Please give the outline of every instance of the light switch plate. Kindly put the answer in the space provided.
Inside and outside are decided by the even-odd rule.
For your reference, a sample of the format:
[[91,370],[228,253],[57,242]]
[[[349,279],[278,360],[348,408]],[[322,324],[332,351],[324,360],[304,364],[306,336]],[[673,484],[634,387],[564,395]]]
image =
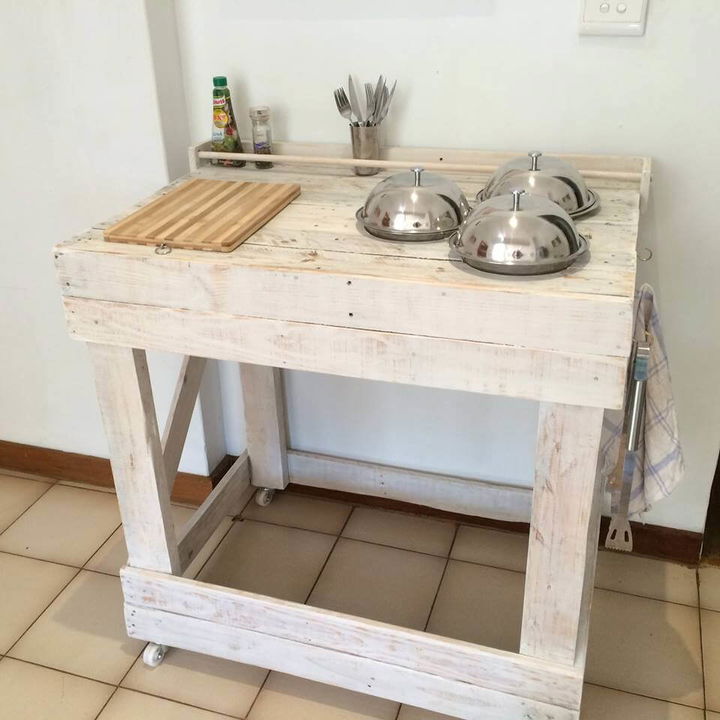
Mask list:
[[580,0],[580,34],[593,35],[612,35],[639,36],[644,34],[645,30],[648,0]]

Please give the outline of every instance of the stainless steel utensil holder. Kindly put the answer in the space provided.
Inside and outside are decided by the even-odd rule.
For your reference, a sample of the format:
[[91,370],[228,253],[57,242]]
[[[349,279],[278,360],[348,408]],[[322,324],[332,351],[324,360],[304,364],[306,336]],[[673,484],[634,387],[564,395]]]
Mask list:
[[[372,160],[376,160],[380,159],[380,126],[350,126],[353,157],[357,159]],[[355,174],[361,176],[370,176],[378,173],[381,168],[371,167],[353,167]]]

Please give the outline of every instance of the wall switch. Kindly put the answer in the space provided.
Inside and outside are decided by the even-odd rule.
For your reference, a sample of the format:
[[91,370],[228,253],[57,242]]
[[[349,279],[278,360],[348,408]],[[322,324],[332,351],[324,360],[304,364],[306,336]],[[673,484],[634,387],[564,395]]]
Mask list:
[[580,17],[580,34],[591,35],[614,35],[639,36],[644,34],[645,29],[648,0],[581,0]]

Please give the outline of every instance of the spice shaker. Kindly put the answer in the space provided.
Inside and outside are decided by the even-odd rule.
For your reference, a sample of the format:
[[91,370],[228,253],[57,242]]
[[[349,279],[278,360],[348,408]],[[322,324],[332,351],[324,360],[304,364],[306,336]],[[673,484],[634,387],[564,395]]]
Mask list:
[[[249,109],[249,114],[252,124],[252,137],[255,154],[272,154],[272,136],[270,124],[270,108],[267,106],[256,106]],[[255,162],[257,169],[265,169],[273,167],[273,162]]]

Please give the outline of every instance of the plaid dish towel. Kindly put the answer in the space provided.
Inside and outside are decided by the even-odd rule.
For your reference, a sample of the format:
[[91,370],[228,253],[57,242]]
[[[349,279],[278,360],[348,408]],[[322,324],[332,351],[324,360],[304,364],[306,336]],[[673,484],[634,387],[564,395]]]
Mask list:
[[[668,496],[684,476],[684,459],[678,435],[676,415],[667,356],[658,313],[655,305],[653,288],[645,283],[636,293],[636,302],[634,336],[636,340],[645,341],[647,332],[651,337],[650,354],[646,392],[646,405],[643,428],[640,435],[630,498],[629,515],[633,516],[646,511],[658,500]],[[612,477],[618,459],[624,412],[619,410],[605,412],[600,451],[601,475],[607,479]],[[619,497],[619,492],[612,492],[613,512]]]

